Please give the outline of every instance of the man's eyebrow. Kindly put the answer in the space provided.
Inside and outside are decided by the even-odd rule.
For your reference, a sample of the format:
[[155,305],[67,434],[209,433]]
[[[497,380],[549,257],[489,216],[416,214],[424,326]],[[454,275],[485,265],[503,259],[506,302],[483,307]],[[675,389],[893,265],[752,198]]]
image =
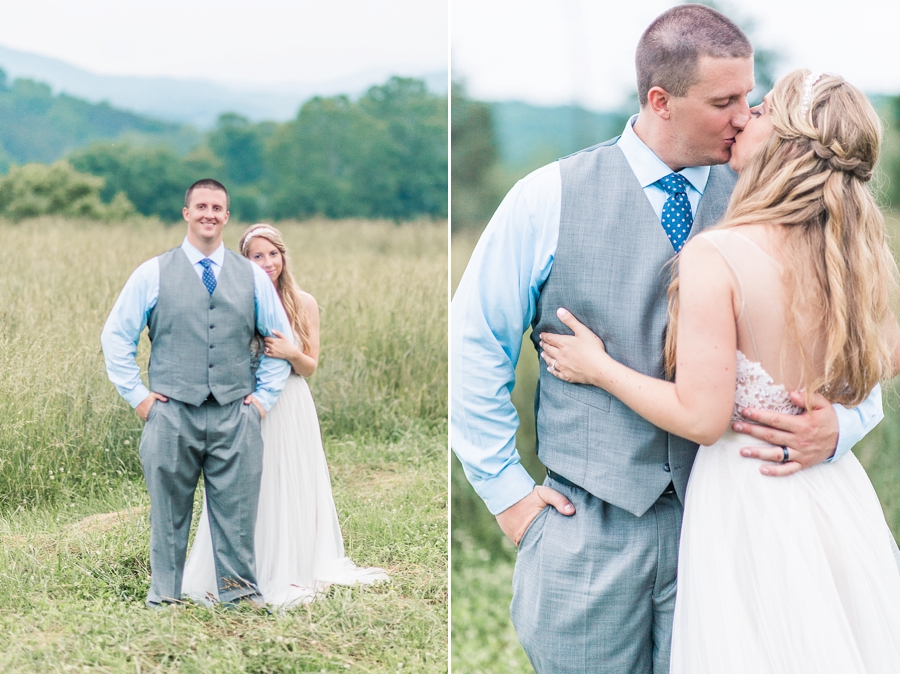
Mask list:
[[722,101],[730,101],[735,99],[740,98],[740,95],[734,94],[729,95],[727,94],[720,95],[713,95],[708,100],[717,102]]

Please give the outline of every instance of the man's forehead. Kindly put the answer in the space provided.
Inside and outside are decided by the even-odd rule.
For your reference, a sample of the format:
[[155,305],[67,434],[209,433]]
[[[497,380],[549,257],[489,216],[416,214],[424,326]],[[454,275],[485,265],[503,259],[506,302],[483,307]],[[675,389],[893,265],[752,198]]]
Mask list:
[[191,192],[190,205],[197,205],[202,203],[225,204],[227,198],[225,192],[218,189],[201,187],[195,189]]
[[754,70],[752,57],[744,58],[721,58],[701,56],[697,65],[697,79],[691,88],[705,99],[725,99],[748,94],[755,86]]

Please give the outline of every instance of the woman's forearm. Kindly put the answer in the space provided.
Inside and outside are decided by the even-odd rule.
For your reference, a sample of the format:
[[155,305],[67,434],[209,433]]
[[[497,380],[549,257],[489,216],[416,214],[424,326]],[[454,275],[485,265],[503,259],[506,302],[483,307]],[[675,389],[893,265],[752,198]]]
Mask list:
[[642,374],[614,360],[606,354],[602,369],[592,377],[594,385],[604,389],[620,400],[639,415],[666,431],[704,445],[712,445],[728,428],[731,414],[725,415],[718,404],[712,409],[697,397],[684,399],[677,384]]
[[289,360],[294,371],[298,374],[304,377],[309,377],[317,370],[317,360],[305,353],[298,347],[294,355]]

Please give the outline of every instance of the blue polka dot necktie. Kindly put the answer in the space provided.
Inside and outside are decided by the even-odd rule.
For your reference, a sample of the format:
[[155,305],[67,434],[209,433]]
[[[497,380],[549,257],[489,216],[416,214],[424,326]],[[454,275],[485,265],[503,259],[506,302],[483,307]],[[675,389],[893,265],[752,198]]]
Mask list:
[[203,258],[199,263],[204,269],[202,276],[202,282],[207,289],[210,295],[212,295],[216,286],[216,279],[214,273],[212,272],[211,265],[213,264],[212,260],[208,258]]
[[655,183],[666,191],[669,195],[662,209],[661,223],[675,251],[679,252],[688,238],[693,222],[691,207],[686,190],[687,181],[681,174],[671,173]]

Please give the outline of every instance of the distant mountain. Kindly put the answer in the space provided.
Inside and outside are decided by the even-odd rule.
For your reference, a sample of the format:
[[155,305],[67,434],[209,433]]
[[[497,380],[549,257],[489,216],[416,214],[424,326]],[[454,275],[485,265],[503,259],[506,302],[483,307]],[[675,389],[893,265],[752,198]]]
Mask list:
[[520,102],[491,102],[490,106],[502,164],[513,167],[525,167],[532,168],[619,135],[624,127],[628,115],[622,112],[594,112],[575,106],[542,107]]
[[157,120],[114,108],[107,103],[91,103],[64,93],[54,95],[49,85],[24,78],[9,82],[8,78],[0,78],[0,173],[5,173],[10,163],[52,162],[74,150],[100,140],[127,140],[136,145],[165,145],[179,152],[185,152],[202,141],[201,133],[191,126]]
[[[0,69],[5,70],[9,78],[28,78],[48,83],[56,93],[62,92],[97,103],[105,101],[118,108],[177,123],[189,123],[203,129],[211,127],[222,112],[234,112],[254,120],[284,121],[294,118],[303,102],[316,95],[327,96],[345,94],[355,97],[374,85],[384,82],[392,75],[403,74],[382,69],[366,71],[353,76],[322,82],[251,87],[236,85],[231,87],[206,81],[158,77],[141,77],[98,75],[56,59],[0,46]],[[447,72],[426,74],[417,73],[413,76],[425,81],[431,91],[442,94],[447,93]]]

